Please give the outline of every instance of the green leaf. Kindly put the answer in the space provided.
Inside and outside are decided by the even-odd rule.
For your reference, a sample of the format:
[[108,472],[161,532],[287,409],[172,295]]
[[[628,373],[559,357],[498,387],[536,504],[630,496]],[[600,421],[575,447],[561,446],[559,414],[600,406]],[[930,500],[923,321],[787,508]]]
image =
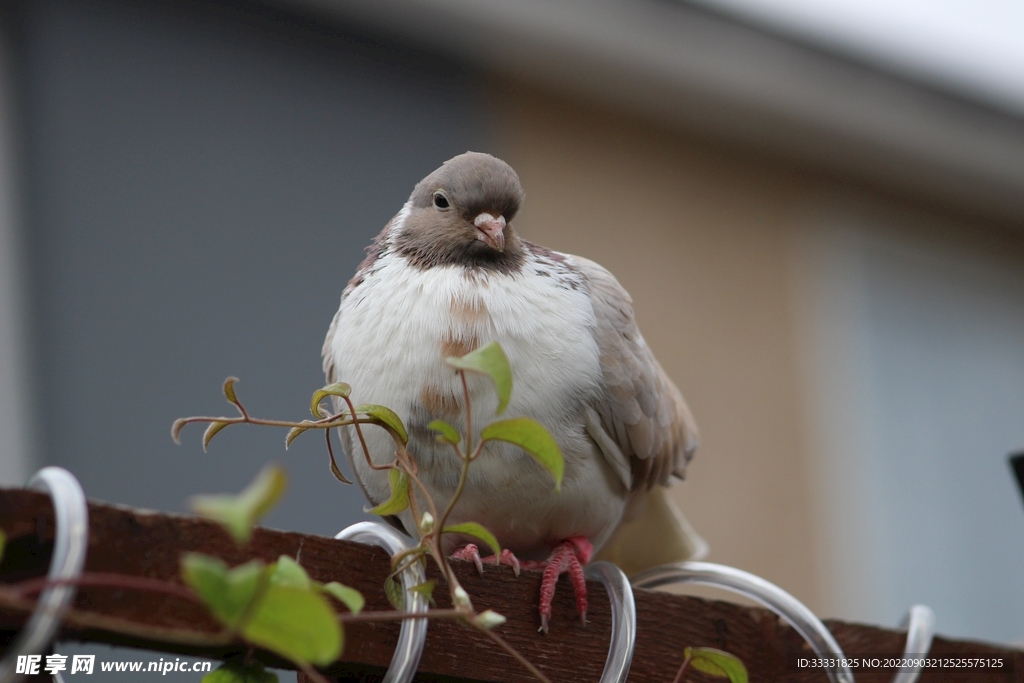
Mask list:
[[204,450],[206,452],[208,445],[212,439],[217,433],[230,424],[229,422],[223,421],[214,421],[209,424],[207,429],[205,430],[202,441]]
[[477,522],[467,522],[447,527],[442,531],[445,533],[459,533],[469,535],[479,539],[491,547],[495,556],[501,556],[501,548],[495,536],[488,530]]
[[236,406],[239,406],[239,402],[236,396],[234,388],[234,384],[239,381],[237,377],[228,377],[225,381],[222,388],[224,394],[228,402]]
[[403,611],[404,609],[405,597],[402,585],[395,575],[391,575],[385,581],[384,589],[388,601],[396,610]]
[[264,568],[262,563],[255,560],[229,570],[224,562],[217,558],[197,553],[185,553],[181,560],[183,578],[186,584],[196,592],[218,620],[229,628],[235,629],[255,595],[258,587],[260,574]]
[[432,579],[412,587],[411,590],[420,594],[423,595],[430,604],[434,604],[433,593],[438,580]]
[[180,418],[175,420],[172,424],[171,436],[174,443],[179,445],[181,444],[180,437],[180,432],[188,422],[188,418]]
[[362,610],[365,605],[365,600],[359,591],[355,589],[335,581],[318,586],[322,592],[335,598],[347,607],[351,613],[357,614]]
[[346,477],[341,471],[336,462],[333,449],[331,445],[330,435],[330,431],[324,431],[325,438],[330,464],[330,468],[333,475],[340,481],[346,484],[352,484],[353,482]]
[[[286,436],[286,441],[285,445],[287,450],[296,437],[312,428],[310,427],[303,427],[294,427],[290,429]],[[303,420],[301,424],[310,424],[312,427],[312,422],[305,420]]]
[[351,392],[351,387],[347,384],[343,382],[337,382],[326,386],[316,391],[312,396],[310,407],[312,414],[320,419],[327,416],[321,412],[320,406],[320,402],[328,396],[348,397]]
[[558,444],[546,429],[538,422],[530,418],[520,417],[491,423],[481,431],[482,440],[496,440],[515,444],[527,452],[553,475],[555,481],[555,490],[560,491],[564,468],[564,459]]
[[409,507],[409,479],[408,474],[393,467],[389,472],[389,480],[391,491],[391,497],[383,503],[373,508],[364,510],[365,512],[382,516],[398,514]]
[[408,435],[405,427],[400,417],[392,410],[384,406],[373,404],[364,404],[355,407],[356,413],[366,415],[379,421],[396,433],[400,439],[403,445],[408,443]]
[[191,509],[198,514],[219,523],[241,544],[248,543],[254,524],[268,512],[282,496],[287,485],[287,476],[280,466],[271,464],[264,467],[249,486],[237,495],[202,495],[194,496],[189,500]]
[[297,663],[309,663],[322,666],[335,661],[341,653],[343,645],[343,635],[334,611],[320,593],[294,587],[271,584],[262,596],[249,619],[242,625],[241,633],[246,641],[275,652]]
[[748,683],[748,674],[743,662],[732,654],[717,649],[704,647],[691,648],[687,647],[684,651],[684,656],[689,659],[694,669],[711,675],[729,679],[731,683]]
[[280,586],[291,587],[305,590],[309,590],[311,586],[311,582],[306,572],[303,567],[290,557],[282,554],[272,568],[270,579],[271,584]]
[[224,663],[217,669],[206,675],[201,679],[201,683],[279,683],[279,679],[275,673],[266,670],[261,661],[254,660],[248,664],[233,660]]
[[446,441],[453,444],[459,444],[461,437],[455,428],[443,420],[433,420],[428,426],[429,429],[439,432],[438,441]]
[[457,369],[481,373],[490,377],[493,382],[499,398],[497,413],[502,413],[507,406],[512,392],[512,372],[504,352],[497,341],[493,341],[461,357],[450,357],[445,360],[448,365]]
[[[341,653],[342,635],[333,610],[320,593],[311,591],[311,584],[304,570],[290,558],[283,556],[272,567],[265,567],[257,560],[229,570],[219,558],[187,552],[182,559],[182,574],[185,582],[197,592],[217,619],[230,629],[240,629],[241,635],[249,642],[273,651],[296,662],[323,665],[334,661]],[[262,594],[258,595],[261,573],[269,571],[269,579]]]

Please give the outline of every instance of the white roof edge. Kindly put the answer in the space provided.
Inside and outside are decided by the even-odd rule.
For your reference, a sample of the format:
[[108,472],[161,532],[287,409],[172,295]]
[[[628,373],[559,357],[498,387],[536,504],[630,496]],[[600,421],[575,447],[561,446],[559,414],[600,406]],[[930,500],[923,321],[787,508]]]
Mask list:
[[674,0],[276,0],[280,4],[399,35],[487,68],[567,91],[599,99],[691,130],[706,131],[830,171],[842,172],[929,198],[961,205],[1014,223],[1024,222],[1024,118],[872,68]]

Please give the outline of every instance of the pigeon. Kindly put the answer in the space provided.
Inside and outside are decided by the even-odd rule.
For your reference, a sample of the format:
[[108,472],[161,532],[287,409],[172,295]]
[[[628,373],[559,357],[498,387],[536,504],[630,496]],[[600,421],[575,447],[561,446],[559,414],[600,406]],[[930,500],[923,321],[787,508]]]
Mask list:
[[[463,385],[445,358],[462,356],[495,339],[503,348],[513,372],[513,392],[503,416],[526,416],[541,422],[556,440],[566,461],[560,493],[555,491],[550,473],[512,443],[490,442],[469,469],[467,484],[449,519],[451,523],[478,522],[493,533],[504,550],[494,562],[544,571],[539,611],[542,630],[547,631],[555,586],[560,574],[569,573],[581,619],[586,620],[586,588],[582,568],[601,548],[620,563],[646,557],[646,564],[687,559],[703,553],[704,545],[664,495],[664,487],[682,477],[698,443],[697,427],[683,397],[656,360],[637,327],[630,296],[609,271],[591,260],[554,251],[520,238],[512,225],[525,197],[518,176],[508,164],[488,154],[469,152],[450,159],[416,185],[409,199],[367,249],[368,254],[344,289],[322,350],[327,382],[346,381],[357,401],[391,407],[405,423],[421,480],[440,510],[452,498],[459,478],[460,460],[428,425],[442,419],[462,432],[465,427]],[[351,426],[339,430],[349,465],[369,501],[376,505],[390,498],[388,473],[368,466]],[[499,401],[487,377],[467,373],[475,443],[482,428],[495,419]],[[393,461],[395,445],[383,430],[362,430],[371,459],[377,466]],[[472,537],[447,534],[445,552],[484,567]],[[417,533],[418,526],[408,509],[396,521],[408,532]],[[653,540],[637,529],[660,529]]]

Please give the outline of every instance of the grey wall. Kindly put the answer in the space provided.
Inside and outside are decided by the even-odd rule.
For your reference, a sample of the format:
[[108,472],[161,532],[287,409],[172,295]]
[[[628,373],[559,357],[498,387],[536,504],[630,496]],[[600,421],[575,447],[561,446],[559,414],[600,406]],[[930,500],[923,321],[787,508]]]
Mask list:
[[814,485],[825,583],[830,602],[823,614],[839,614],[845,619],[896,626],[911,603],[925,603],[935,610],[940,635],[1020,645],[1024,640],[1024,598],[1017,579],[1024,561],[1024,515],[1006,455],[1024,448],[1024,276],[1020,251],[999,235],[972,231],[969,223],[947,233],[938,222],[931,231],[906,214],[869,211],[838,205],[820,218],[817,250],[807,255],[813,290],[808,353],[814,372],[810,389],[817,433]]
[[1019,645],[1024,637],[1024,596],[1016,580],[1024,563],[1024,524],[1019,495],[1007,463],[1007,454],[1024,448],[1024,275],[1016,264],[1002,264],[970,254],[881,242],[867,243],[864,257],[870,351],[875,363],[867,380],[876,395],[867,424],[879,465],[875,485],[881,496],[884,524],[878,529],[880,562],[889,573],[890,606],[924,601],[940,615],[943,632]]
[[[182,511],[190,493],[239,490],[269,459],[284,462],[291,477],[290,491],[266,523],[284,529],[329,535],[364,516],[362,492],[332,478],[321,438],[311,435],[284,452],[282,430],[243,427],[223,432],[204,456],[199,426],[184,431],[182,447],[173,445],[168,430],[176,416],[231,413],[219,390],[228,374],[242,378],[237,390],[253,415],[307,418],[309,394],[324,384],[318,354],[342,288],[363,256],[363,248],[403,204],[414,183],[448,157],[483,144],[476,76],[457,64],[355,35],[332,32],[282,14],[264,19],[230,9],[176,3],[26,2],[16,39],[27,198],[24,239],[31,258],[29,282],[36,395],[34,430],[43,462],[66,466],[80,479],[89,497],[149,508]],[[57,653],[95,653],[99,660],[157,660],[160,654],[60,643]],[[171,674],[171,680],[198,681],[200,674]],[[120,680],[124,675],[98,672],[96,680]]]
[[330,476],[322,439],[310,434],[284,452],[284,431],[242,426],[221,433],[204,456],[199,426],[185,430],[180,448],[168,436],[172,419],[191,414],[231,414],[219,391],[225,376],[240,376],[239,394],[253,415],[304,419],[311,392],[323,385],[319,351],[342,288],[363,256],[363,248],[403,204],[416,181],[452,155],[484,145],[476,76],[457,64],[285,15],[257,17],[243,9],[184,3],[76,2],[54,0],[23,5],[17,57],[24,91],[22,114],[29,190],[26,235],[29,244],[38,402],[35,425],[44,459],[74,471],[89,497],[156,509],[180,510],[191,493],[238,490],[269,460],[282,461],[291,475],[291,489],[267,523],[275,527],[329,535],[362,516],[362,493]]
[[17,93],[10,25],[0,17],[0,486],[21,486],[36,467],[29,421],[31,410],[31,369],[26,361],[28,353],[27,259],[20,219],[18,195],[19,170],[15,153]]

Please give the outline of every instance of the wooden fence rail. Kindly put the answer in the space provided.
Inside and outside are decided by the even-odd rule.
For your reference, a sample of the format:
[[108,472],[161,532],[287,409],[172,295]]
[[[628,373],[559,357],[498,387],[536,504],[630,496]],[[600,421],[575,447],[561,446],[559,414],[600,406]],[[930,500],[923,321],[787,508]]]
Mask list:
[[[232,565],[256,558],[271,562],[284,553],[299,560],[314,580],[337,580],[359,589],[367,599],[367,610],[389,610],[382,586],[390,568],[389,556],[381,549],[318,536],[258,528],[247,547],[239,548],[219,526],[200,519],[89,502],[90,540],[85,571],[118,573],[178,582],[179,557],[190,550],[218,556]],[[636,589],[638,633],[630,680],[669,683],[682,660],[684,646],[711,646],[732,652],[747,664],[751,681],[826,682],[822,671],[796,668],[794,658],[810,652],[800,636],[771,612],[730,603]],[[610,636],[610,607],[602,584],[589,582],[590,612],[586,627],[577,621],[570,585],[562,583],[556,596],[551,631],[546,636],[537,632],[540,573],[525,572],[517,579],[507,567],[487,567],[481,577],[469,563],[459,563],[455,569],[478,609],[491,608],[509,619],[497,631],[554,681],[599,681]],[[130,646],[220,659],[245,651],[241,645],[206,642],[219,628],[203,608],[180,597],[105,587],[81,587],[59,638]],[[423,680],[465,680],[525,683],[534,679],[509,656],[475,631],[451,621],[433,620],[430,624],[419,676]],[[52,506],[47,495],[19,489],[0,489],[0,527],[9,539],[0,569],[0,585],[46,574],[54,529]],[[324,670],[339,679],[372,680],[386,669],[398,638],[398,622],[347,624],[344,658]],[[927,669],[920,678],[921,683],[960,681],[973,683],[1024,682],[1024,653],[981,643],[936,637],[930,654],[934,657],[982,656],[1004,658],[1003,669]],[[906,634],[893,630],[835,621],[826,622],[847,656],[901,654]],[[0,644],[5,645],[26,620],[24,608],[0,598]],[[857,683],[888,683],[894,669],[855,669]],[[257,655],[270,666],[289,667],[268,652]],[[186,644],[179,641],[185,629],[203,632]],[[695,672],[687,681],[716,680]],[[438,608],[447,607],[440,588]]]

